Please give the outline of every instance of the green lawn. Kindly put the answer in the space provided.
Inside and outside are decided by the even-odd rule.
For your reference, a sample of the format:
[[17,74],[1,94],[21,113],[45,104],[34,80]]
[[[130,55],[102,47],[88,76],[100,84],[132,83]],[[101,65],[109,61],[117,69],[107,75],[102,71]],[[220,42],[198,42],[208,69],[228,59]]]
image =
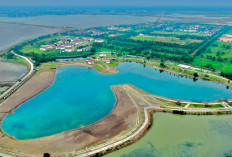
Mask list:
[[181,103],[180,105],[178,105],[174,102],[162,99],[156,98],[157,99],[162,102],[169,106],[178,107],[184,107],[188,104],[185,103]]
[[[232,43],[220,42],[221,41],[216,41],[208,47],[207,50],[202,53],[202,55],[196,57],[193,62],[195,64],[201,66],[211,65],[214,69],[219,69],[222,71],[227,73],[232,72],[232,65],[231,60],[232,62]],[[219,59],[219,56],[222,60],[221,61],[217,59]],[[227,60],[225,60],[223,59],[227,58]],[[210,59],[209,57],[210,55]]]
[[202,42],[202,40],[190,39],[181,40],[181,39],[176,37],[172,37],[156,36],[140,35],[139,36],[133,37],[131,37],[131,39],[145,41],[155,41],[162,42],[171,43],[183,45],[189,44],[197,42],[198,43]]
[[21,49],[20,50],[21,52],[26,54],[29,53],[33,52],[37,54],[41,54],[46,52],[47,51],[42,51],[41,52],[40,47],[35,47],[30,45],[26,45],[28,46],[25,46]]
[[5,62],[9,62],[22,65],[27,66],[27,62],[24,58],[16,56],[15,57],[14,59],[10,59],[2,58],[1,60]]
[[197,33],[182,32],[178,31],[169,32],[165,31],[154,31],[153,33],[162,35],[162,34],[177,35],[186,35],[199,36],[208,37],[206,36],[211,36],[211,34]]
[[117,53],[121,52],[119,53],[127,55],[129,54],[129,52],[118,50],[106,48],[99,48],[98,47],[97,52],[119,52]]
[[214,105],[210,105],[207,107],[204,106],[206,105],[196,104],[191,104],[190,103],[189,108],[220,108],[225,107],[223,105],[219,104]]

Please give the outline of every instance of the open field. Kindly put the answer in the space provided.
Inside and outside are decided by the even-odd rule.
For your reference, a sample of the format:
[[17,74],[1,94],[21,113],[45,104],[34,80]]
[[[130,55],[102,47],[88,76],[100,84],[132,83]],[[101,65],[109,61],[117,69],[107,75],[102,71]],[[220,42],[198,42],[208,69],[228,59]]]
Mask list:
[[206,37],[211,36],[211,34],[195,33],[183,32],[177,31],[173,32],[172,30],[172,32],[162,31],[155,31],[152,33],[156,34],[160,34],[161,35],[165,34],[170,35],[186,35],[197,36],[201,36]]
[[207,107],[205,105],[201,104],[191,104],[190,103],[189,108],[221,108],[224,106],[220,104],[210,105]]
[[171,37],[157,36],[156,36],[140,35],[139,36],[133,37],[130,39],[145,41],[155,41],[160,42],[171,43],[183,45],[194,43],[198,43],[202,42],[202,40],[198,40],[194,39],[196,40],[190,39],[182,40],[179,38],[175,37]]
[[224,72],[231,72],[232,66],[232,48],[232,43],[225,42],[219,41],[215,41],[203,52],[201,56],[197,56],[194,60],[193,63],[200,66],[210,66],[215,69],[219,69]]

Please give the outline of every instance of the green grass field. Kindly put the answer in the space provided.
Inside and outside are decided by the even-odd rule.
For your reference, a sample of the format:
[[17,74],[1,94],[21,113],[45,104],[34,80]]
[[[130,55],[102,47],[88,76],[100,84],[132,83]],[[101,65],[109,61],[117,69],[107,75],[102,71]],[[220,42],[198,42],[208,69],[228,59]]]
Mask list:
[[22,65],[27,66],[27,62],[24,58],[16,56],[14,57],[16,58],[12,59],[1,58],[1,61],[6,62],[8,62]]
[[174,31],[170,32],[164,31],[155,31],[152,33],[156,34],[160,34],[160,35],[164,34],[173,35],[186,35],[199,36],[208,37],[206,36],[211,36],[211,34],[200,33],[196,33],[182,32],[175,31],[174,33]]
[[[232,43],[223,42],[217,41],[216,41],[208,47],[202,54],[202,55],[196,57],[193,62],[195,64],[201,66],[211,65],[214,69],[219,69],[222,71],[227,73],[232,72]],[[219,60],[220,59],[222,60]]]
[[174,102],[162,99],[156,98],[157,99],[162,102],[166,104],[165,105],[176,107],[184,107],[188,104],[185,103],[181,103],[180,105],[178,105]]
[[190,103],[189,108],[222,108],[224,106],[220,104],[213,105],[210,105],[207,107],[205,105],[197,104],[191,104]]
[[131,39],[145,41],[155,41],[162,42],[171,43],[183,45],[189,44],[197,42],[198,43],[202,42],[202,40],[198,40],[192,39],[181,40],[181,39],[176,37],[172,37],[156,36],[140,35],[139,36],[133,37],[131,37]]

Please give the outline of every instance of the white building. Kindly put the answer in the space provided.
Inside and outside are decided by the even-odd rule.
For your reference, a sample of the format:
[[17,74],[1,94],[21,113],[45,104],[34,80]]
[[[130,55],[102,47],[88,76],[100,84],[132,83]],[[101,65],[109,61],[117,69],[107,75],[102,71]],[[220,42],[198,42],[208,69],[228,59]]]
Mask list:
[[49,50],[45,47],[41,47],[40,50],[42,51],[46,51]]
[[178,67],[187,69],[191,67],[187,65],[179,64]]
[[64,50],[67,52],[73,52],[74,50],[74,48],[73,47],[69,47]]
[[104,42],[104,39],[98,38],[94,40],[96,41],[95,42],[101,43]]
[[227,34],[224,36],[231,38],[232,38],[232,34]]
[[105,54],[100,54],[99,57],[105,57],[107,55]]

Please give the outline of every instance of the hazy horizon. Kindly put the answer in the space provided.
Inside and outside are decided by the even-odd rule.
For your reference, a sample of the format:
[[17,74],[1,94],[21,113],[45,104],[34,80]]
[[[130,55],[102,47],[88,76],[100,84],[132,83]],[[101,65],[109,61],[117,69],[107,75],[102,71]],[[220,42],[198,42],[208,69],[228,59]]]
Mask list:
[[10,1],[2,1],[0,2],[0,6],[60,6],[58,5],[65,6],[93,6],[144,6],[148,7],[149,6],[153,7],[158,6],[188,6],[193,7],[198,6],[203,7],[207,6],[212,7],[217,7],[221,6],[226,7],[232,7],[232,1],[230,0],[219,0],[221,1],[215,0],[203,0],[205,1],[199,0],[192,1],[188,0],[174,0],[176,1],[170,0],[157,1],[151,0],[146,0],[142,1],[138,0],[119,0],[115,1],[103,0],[98,0],[94,1],[90,0],[65,0],[67,1],[59,0],[42,0],[38,1],[20,0],[12,0]]

